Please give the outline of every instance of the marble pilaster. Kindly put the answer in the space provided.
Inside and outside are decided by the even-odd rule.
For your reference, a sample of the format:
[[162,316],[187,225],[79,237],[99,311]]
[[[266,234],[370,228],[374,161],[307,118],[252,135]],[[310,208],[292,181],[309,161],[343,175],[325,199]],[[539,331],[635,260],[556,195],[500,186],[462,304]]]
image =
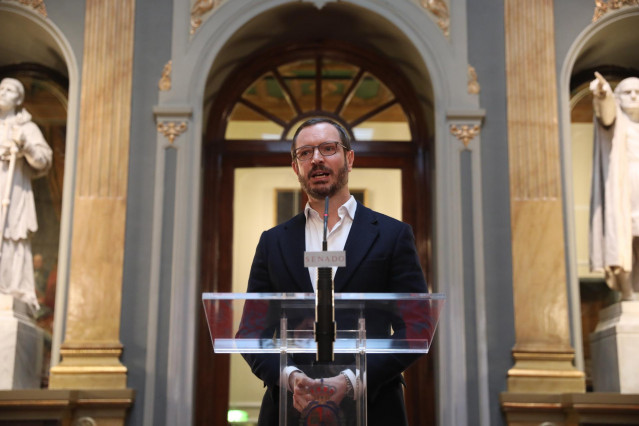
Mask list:
[[516,342],[512,352],[516,364],[508,371],[508,392],[522,393],[557,392],[585,392],[584,374],[573,366],[574,351],[570,343],[570,336],[565,263],[562,191],[560,171],[556,76],[554,41],[553,0],[544,0],[529,2],[506,0],[505,6],[508,136],[510,175],[513,282]]
[[135,8],[135,0],[87,0],[86,5],[80,119],[72,239],[66,327],[66,333],[61,348],[62,362],[51,369],[50,389],[122,389],[126,387],[126,368],[118,361],[123,349],[119,340],[129,154]]

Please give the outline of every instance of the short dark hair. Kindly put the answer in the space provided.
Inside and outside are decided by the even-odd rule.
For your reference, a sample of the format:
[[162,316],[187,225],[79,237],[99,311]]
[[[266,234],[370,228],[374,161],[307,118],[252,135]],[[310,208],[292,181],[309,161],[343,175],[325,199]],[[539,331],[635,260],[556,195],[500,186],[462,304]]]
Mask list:
[[351,142],[350,137],[347,131],[340,124],[333,120],[328,118],[322,117],[316,117],[307,120],[300,125],[296,131],[294,135],[291,147],[291,155],[294,161],[295,157],[296,142],[299,134],[304,128],[312,126],[321,123],[326,123],[330,124],[337,130],[340,137],[340,141],[345,148],[346,152],[351,150]]

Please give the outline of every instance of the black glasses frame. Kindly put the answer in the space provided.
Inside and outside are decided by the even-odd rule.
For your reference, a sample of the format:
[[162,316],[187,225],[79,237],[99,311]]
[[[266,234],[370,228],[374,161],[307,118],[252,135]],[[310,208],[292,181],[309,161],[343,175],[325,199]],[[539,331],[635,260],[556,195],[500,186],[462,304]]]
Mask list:
[[[324,157],[329,157],[335,155],[338,151],[336,146],[342,146],[346,152],[348,150],[346,146],[339,142],[327,141],[315,146],[307,145],[299,147],[294,150],[294,157],[298,160],[303,162],[308,161],[313,158],[316,148],[320,154]],[[311,149],[310,154],[307,158],[300,158],[299,151],[306,149]],[[335,151],[331,153],[324,153],[322,150],[329,146],[335,146]]]

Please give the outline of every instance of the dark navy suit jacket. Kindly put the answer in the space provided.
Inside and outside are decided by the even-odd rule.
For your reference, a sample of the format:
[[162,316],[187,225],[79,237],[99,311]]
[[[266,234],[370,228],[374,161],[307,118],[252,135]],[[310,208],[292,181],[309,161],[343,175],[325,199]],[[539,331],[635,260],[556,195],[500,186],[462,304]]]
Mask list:
[[[405,223],[376,212],[358,203],[353,223],[344,248],[346,252],[346,266],[338,268],[334,278],[334,291],[358,293],[422,293],[427,292],[426,282],[419,261],[411,227]],[[288,221],[263,233],[258,244],[249,277],[248,292],[314,292],[309,274],[303,263],[303,253],[305,249],[305,214],[301,213]],[[401,374],[415,358],[414,356],[386,355],[369,355],[367,359],[368,425],[381,424],[400,425],[406,423]],[[277,424],[279,381],[279,356],[257,355],[244,355],[254,372],[268,387],[260,413],[260,424]],[[401,332],[401,323],[383,315],[366,319],[367,337],[383,337],[391,335],[391,326],[394,333]],[[335,318],[340,328],[340,318]]]

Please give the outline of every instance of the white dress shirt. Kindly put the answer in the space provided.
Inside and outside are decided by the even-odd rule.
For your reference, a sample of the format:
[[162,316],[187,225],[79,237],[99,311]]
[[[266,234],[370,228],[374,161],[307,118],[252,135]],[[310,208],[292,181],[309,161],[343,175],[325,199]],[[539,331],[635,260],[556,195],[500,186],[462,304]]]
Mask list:
[[[355,215],[357,204],[352,194],[348,201],[338,208],[339,221],[327,233],[327,251],[342,251],[344,247],[352,226]],[[323,217],[307,203],[304,211],[306,216],[305,239],[305,247],[307,252],[317,252],[322,250],[324,223]],[[309,267],[308,269],[313,288],[317,291],[317,267]],[[333,271],[332,276],[334,277],[338,267],[332,267]]]
[[[339,221],[331,229],[327,231],[327,251],[343,251],[345,244],[351,229],[357,207],[357,203],[352,194],[348,201],[338,208]],[[306,217],[305,236],[305,248],[307,252],[322,251],[322,246],[324,230],[324,218],[307,203],[304,212]],[[354,372],[348,369],[343,371],[350,381],[354,389],[356,399],[359,391],[356,387],[356,376]],[[317,267],[309,267],[309,273],[313,289],[317,291]],[[301,371],[293,366],[285,367],[286,383],[290,390],[289,376],[293,371]],[[334,277],[338,267],[333,267],[332,277]]]

